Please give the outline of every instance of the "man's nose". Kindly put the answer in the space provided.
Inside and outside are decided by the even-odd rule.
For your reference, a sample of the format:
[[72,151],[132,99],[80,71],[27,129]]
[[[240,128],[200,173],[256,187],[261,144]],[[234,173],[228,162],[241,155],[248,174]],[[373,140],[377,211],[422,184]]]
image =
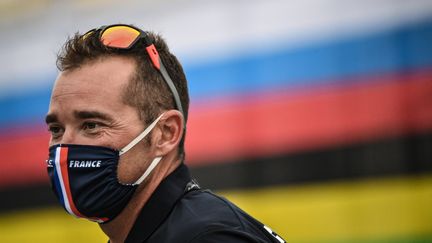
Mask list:
[[73,129],[68,129],[66,128],[60,141],[61,144],[75,144],[76,142],[76,135]]

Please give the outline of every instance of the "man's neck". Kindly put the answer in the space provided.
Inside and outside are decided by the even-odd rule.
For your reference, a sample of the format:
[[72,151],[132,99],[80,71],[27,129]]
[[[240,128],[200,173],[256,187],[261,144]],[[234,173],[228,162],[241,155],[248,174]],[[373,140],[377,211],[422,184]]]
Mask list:
[[154,170],[149,178],[147,183],[144,183],[139,186],[131,200],[125,208],[116,218],[109,222],[105,224],[99,224],[102,230],[109,238],[111,243],[115,243],[124,242],[135,221],[141,210],[156,189],[162,181],[165,178],[172,172],[180,165],[180,160],[172,160],[166,156]]

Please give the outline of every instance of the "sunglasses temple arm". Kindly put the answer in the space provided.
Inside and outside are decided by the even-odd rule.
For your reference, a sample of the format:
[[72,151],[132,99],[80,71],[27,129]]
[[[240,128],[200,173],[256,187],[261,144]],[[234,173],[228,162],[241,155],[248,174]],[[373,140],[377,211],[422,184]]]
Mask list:
[[160,69],[159,70],[163,77],[165,81],[168,85],[174,97],[177,107],[184,117],[184,114],[178,93],[175,86],[166,69],[164,65],[160,59],[159,61],[160,65]]
[[150,57],[152,62],[155,67],[161,74],[165,81],[169,87],[174,97],[175,102],[178,109],[182,114],[184,118],[186,118],[185,117],[179,96],[176,88],[165,67],[159,56],[159,54],[156,49],[153,43],[151,45],[146,47],[146,49]]
[[154,45],[155,44],[152,44],[146,47],[147,54],[148,53],[151,60],[156,69],[160,70],[160,65],[161,61],[159,57],[159,54]]

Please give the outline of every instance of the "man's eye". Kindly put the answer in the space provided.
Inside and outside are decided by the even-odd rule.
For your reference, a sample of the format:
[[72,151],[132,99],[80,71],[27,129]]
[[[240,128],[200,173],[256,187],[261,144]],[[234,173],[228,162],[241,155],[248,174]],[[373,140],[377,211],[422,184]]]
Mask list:
[[62,132],[62,128],[58,126],[50,126],[49,125],[48,130],[51,134],[53,137],[57,136]]
[[100,123],[96,122],[85,122],[83,125],[83,130],[86,130],[90,132],[93,132],[97,130],[103,126]]

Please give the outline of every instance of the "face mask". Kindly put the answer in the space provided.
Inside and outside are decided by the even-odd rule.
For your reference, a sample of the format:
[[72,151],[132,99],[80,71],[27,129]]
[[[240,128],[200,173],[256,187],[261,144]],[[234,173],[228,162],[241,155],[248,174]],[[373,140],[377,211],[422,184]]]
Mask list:
[[148,127],[139,135],[127,145],[119,151],[106,147],[86,145],[66,144],[60,144],[49,147],[49,158],[47,161],[47,168],[51,183],[52,188],[59,201],[68,213],[80,218],[84,218],[101,223],[108,222],[117,216],[126,206],[130,200],[138,185],[147,177],[160,161],[162,157],[155,158],[147,169],[137,181],[131,184],[123,184],[118,181],[117,171],[120,155],[125,153],[143,139],[154,127],[163,115],[162,114]]

